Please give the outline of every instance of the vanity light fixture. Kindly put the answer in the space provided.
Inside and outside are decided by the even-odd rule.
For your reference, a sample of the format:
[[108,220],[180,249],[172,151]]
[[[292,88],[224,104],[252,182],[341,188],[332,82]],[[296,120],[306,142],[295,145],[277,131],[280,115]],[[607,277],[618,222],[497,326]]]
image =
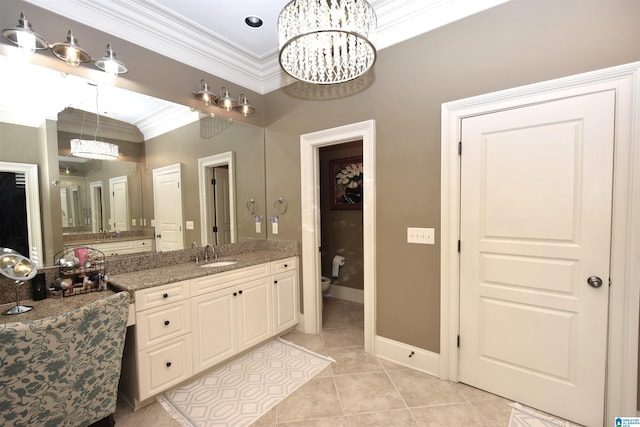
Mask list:
[[22,49],[34,54],[38,50],[50,49],[53,54],[58,58],[64,61],[71,66],[76,67],[83,63],[94,62],[95,66],[114,78],[128,71],[127,67],[117,59],[110,45],[108,43],[105,56],[97,60],[93,60],[88,52],[80,47],[72,31],[68,30],[66,42],[59,42],[49,45],[45,39],[33,31],[31,23],[26,18],[23,12],[21,13],[18,26],[2,30],[2,34],[5,39],[15,44]]
[[89,83],[96,88],[96,130],[93,140],[82,139],[82,130],[84,126],[84,117],[83,120],[83,125],[81,131],[81,138],[75,138],[70,140],[71,154],[77,157],[102,160],[117,160],[119,155],[118,145],[98,140],[97,138],[100,128],[100,117],[98,105],[98,89],[97,85]]
[[220,91],[220,97],[217,99],[216,104],[218,107],[226,109],[227,111],[231,111],[237,104],[236,100],[230,96],[228,91],[226,87],[222,87]]
[[9,28],[2,30],[2,34],[4,38],[19,46],[19,47],[32,53],[40,49],[48,49],[49,46],[46,40],[32,30],[32,25],[21,12],[17,27]]
[[250,104],[248,102],[246,95],[243,93],[241,93],[239,99],[238,105],[237,106],[233,108],[237,111],[241,113],[246,117],[251,114],[255,113],[255,108]]
[[95,66],[100,69],[104,71],[115,79],[119,74],[123,74],[129,71],[128,70],[127,67],[120,61],[116,58],[115,53],[111,47],[111,46],[108,42],[106,49],[105,56],[95,61]]
[[206,106],[216,102],[218,98],[216,94],[210,90],[208,85],[203,78],[200,82],[198,89],[193,91],[194,96],[199,100],[204,102]]
[[241,92],[238,101],[231,97],[226,87],[223,86],[220,91],[220,96],[217,96],[210,88],[205,79],[202,79],[199,84],[198,88],[192,92],[197,99],[205,103],[206,106],[213,105],[231,112],[233,110],[241,113],[246,117],[254,113],[256,109],[249,103],[245,94]]
[[337,84],[358,78],[369,70],[376,58],[376,49],[369,39],[376,27],[377,20],[374,8],[365,0],[292,0],[281,11],[278,21],[279,43],[280,50],[279,61],[284,71],[296,79],[313,84]]
[[73,34],[72,30],[68,30],[66,42],[59,42],[52,44],[50,48],[54,55],[65,62],[69,65],[75,67],[79,66],[82,63],[90,62],[91,58],[89,54],[77,44],[77,40]]

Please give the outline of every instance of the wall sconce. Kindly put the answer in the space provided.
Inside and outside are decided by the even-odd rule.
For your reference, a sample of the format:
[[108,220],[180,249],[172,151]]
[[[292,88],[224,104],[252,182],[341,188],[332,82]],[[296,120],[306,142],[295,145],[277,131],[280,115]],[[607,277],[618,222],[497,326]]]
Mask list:
[[241,113],[246,117],[254,113],[255,109],[248,101],[246,95],[242,92],[237,102],[233,97],[231,97],[226,87],[223,86],[220,91],[220,96],[217,96],[210,88],[205,79],[202,79],[199,84],[198,88],[192,92],[197,99],[205,103],[206,106],[213,105],[224,109],[229,112],[233,110]]
[[45,39],[33,31],[31,23],[26,18],[22,12],[19,19],[18,26],[11,28],[3,29],[2,34],[5,39],[15,44],[20,48],[28,52],[33,53],[37,50],[50,49],[53,54],[58,58],[64,61],[71,66],[76,67],[83,63],[94,62],[95,66],[114,78],[121,74],[127,73],[128,69],[121,61],[117,60],[114,52],[109,44],[107,44],[106,53],[104,57],[94,61],[88,53],[80,47],[72,31],[68,30],[66,42],[59,42],[49,45]]

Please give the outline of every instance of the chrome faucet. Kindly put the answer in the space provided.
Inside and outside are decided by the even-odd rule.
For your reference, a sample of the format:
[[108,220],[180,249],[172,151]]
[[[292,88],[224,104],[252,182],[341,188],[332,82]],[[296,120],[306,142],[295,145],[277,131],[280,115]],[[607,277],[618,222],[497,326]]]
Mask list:
[[211,248],[212,255],[215,260],[218,256],[213,245],[212,244],[208,244],[205,246],[204,255],[204,261],[208,261],[209,257],[208,256],[208,249]]

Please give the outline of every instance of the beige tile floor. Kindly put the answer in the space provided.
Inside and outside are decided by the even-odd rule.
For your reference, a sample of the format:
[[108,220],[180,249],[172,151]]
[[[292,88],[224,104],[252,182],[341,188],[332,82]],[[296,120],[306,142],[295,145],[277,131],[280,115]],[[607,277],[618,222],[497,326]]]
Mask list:
[[[317,335],[305,334],[297,331],[287,334],[283,338],[312,350],[332,357],[337,361],[277,405],[253,425],[257,427],[272,426],[462,426],[500,427],[508,425],[511,409],[507,400],[462,384],[441,381],[437,378],[365,353],[363,349],[363,305],[332,298],[325,298],[322,333]],[[117,427],[179,426],[158,403],[154,403],[134,413],[121,404],[115,416]]]

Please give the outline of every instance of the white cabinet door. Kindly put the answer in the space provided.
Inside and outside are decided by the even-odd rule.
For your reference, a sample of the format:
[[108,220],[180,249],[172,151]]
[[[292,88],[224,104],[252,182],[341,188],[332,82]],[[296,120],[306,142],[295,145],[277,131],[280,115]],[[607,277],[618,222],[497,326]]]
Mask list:
[[299,320],[298,295],[298,288],[297,271],[293,271],[273,276],[272,286],[274,329],[274,334],[277,334],[297,324]]
[[191,298],[192,326],[193,350],[193,368],[195,374],[220,362],[236,354],[238,350],[237,342],[237,291],[233,287]]
[[236,298],[238,309],[238,336],[239,350],[241,351],[271,337],[272,333],[271,286],[271,281],[269,277],[248,282],[235,288],[237,292]]

